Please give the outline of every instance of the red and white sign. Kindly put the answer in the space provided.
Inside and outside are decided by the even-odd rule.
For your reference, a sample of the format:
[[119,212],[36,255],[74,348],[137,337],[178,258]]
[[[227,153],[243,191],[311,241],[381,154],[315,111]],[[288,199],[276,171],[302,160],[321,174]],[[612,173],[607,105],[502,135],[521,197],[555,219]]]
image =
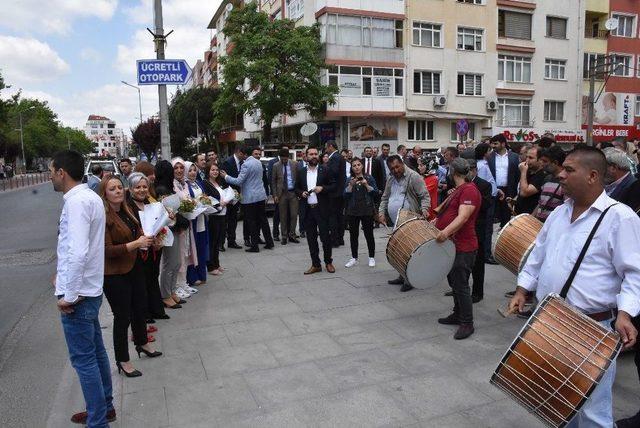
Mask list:
[[[628,140],[635,139],[640,139],[640,130],[638,130],[636,126],[608,125],[594,125],[593,130],[593,137],[594,141],[610,141],[617,138],[624,138]],[[583,125],[583,129],[587,129],[586,125]]]
[[500,133],[504,135],[508,142],[519,142],[532,143],[541,138],[545,134],[550,133],[554,135],[556,142],[561,143],[566,143],[570,144],[575,143],[582,143],[586,141],[585,132],[582,130],[558,130],[550,129],[528,128],[508,128],[496,127],[494,130],[494,134]]

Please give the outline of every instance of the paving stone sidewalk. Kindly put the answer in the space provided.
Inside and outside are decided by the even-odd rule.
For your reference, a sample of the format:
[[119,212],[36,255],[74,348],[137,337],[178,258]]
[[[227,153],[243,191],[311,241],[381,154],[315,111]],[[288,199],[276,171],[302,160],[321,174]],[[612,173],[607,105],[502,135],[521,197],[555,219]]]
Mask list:
[[[302,275],[310,265],[306,240],[251,255],[241,250],[226,250],[221,260],[226,272],[221,277],[211,277],[181,310],[168,311],[172,320],[157,322],[156,345],[165,355],[158,359],[137,358],[130,347],[134,364],[144,373],[141,378],[127,379],[116,373],[112,349],[112,319],[106,299],[102,310],[103,333],[114,369],[113,376],[118,421],[112,427],[442,427],[536,427],[542,424],[488,382],[492,372],[525,321],[502,318],[495,308],[506,303],[503,293],[513,288],[515,277],[502,267],[487,265],[485,299],[474,306],[476,333],[465,341],[453,340],[454,328],[437,324],[437,318],[448,314],[452,306],[451,298],[444,297],[446,283],[432,290],[400,293],[398,287],[386,283],[397,275],[385,258],[386,230],[376,229],[377,268],[367,268],[364,238],[361,243],[360,264],[350,269],[343,268],[349,253],[348,246],[334,251],[335,274]],[[614,401],[616,417],[632,415],[640,408],[638,381],[632,355],[626,354],[619,359]],[[75,372],[68,364],[49,419],[49,427],[67,427],[69,415],[84,408]]]

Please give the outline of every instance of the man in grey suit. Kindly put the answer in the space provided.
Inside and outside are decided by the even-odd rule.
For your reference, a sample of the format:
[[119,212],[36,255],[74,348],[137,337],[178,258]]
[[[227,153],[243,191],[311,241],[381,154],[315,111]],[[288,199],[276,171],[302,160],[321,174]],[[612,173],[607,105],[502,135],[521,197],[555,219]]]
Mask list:
[[298,200],[295,191],[297,172],[297,164],[289,158],[289,150],[285,148],[280,150],[279,155],[279,161],[274,164],[272,175],[272,180],[271,187],[273,191],[274,202],[278,205],[280,218],[281,234],[281,244],[286,245],[288,240],[294,243],[299,243],[295,235],[295,229],[297,220],[298,206]]
[[[246,249],[247,252],[259,252],[259,229],[262,223],[263,218],[266,218],[265,203],[267,197],[263,180],[263,168],[260,161],[251,156],[254,147],[244,146],[238,154],[243,163],[237,178],[230,176],[224,170],[219,173],[229,185],[241,186],[241,202],[250,237],[250,248]],[[263,232],[266,244],[264,249],[272,249],[274,245],[271,233],[268,227]]]

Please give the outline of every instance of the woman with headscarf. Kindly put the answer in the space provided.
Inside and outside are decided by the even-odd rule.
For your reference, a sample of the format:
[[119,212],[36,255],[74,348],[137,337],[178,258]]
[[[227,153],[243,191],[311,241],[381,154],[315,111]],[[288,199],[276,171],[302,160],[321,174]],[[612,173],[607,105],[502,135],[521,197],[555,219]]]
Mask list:
[[[192,264],[195,265],[197,262],[196,254],[195,239],[191,225],[189,221],[189,226],[185,231],[180,231],[177,235],[180,246],[180,257],[181,265],[178,274],[176,294],[182,299],[187,298],[199,291],[188,285],[186,276],[187,272],[187,267]],[[174,175],[174,192],[182,199],[187,199],[191,198],[188,186],[186,182],[187,169],[186,168],[186,163],[180,156],[172,159],[171,163],[173,167]]]
[[[161,297],[166,308],[175,309],[182,308],[181,304],[186,302],[177,295],[177,282],[178,274],[181,264],[180,241],[178,237],[179,233],[189,227],[189,221],[177,213],[172,213],[169,217],[173,216],[176,224],[170,225],[170,229],[174,235],[174,240],[172,246],[164,246],[162,250],[161,265],[159,280]],[[155,165],[155,188],[157,197],[160,201],[163,197],[175,194],[174,187],[174,172],[173,167],[169,161],[162,160]]]
[[[191,221],[191,226],[194,234],[196,250],[196,264],[189,264],[187,271],[187,282],[190,286],[205,283],[207,278],[207,261],[209,257],[209,244],[206,215],[201,213],[196,219]],[[186,182],[190,196],[195,200],[199,200],[203,195],[206,196],[203,190],[197,181],[198,171],[196,165],[186,160],[185,165],[187,173]]]
[[[145,279],[147,295],[147,323],[155,323],[155,319],[167,319],[171,318],[165,312],[160,291],[158,279],[160,271],[160,262],[162,251],[162,247],[152,247],[145,250],[141,250],[139,253],[142,263]],[[139,223],[140,221],[139,212],[144,211],[145,205],[157,201],[149,195],[150,191],[150,181],[147,176],[140,172],[133,172],[128,178],[129,185],[128,200],[128,204]],[[152,332],[158,330],[154,327],[149,327],[147,332]]]
[[418,159],[418,172],[423,176],[426,187],[432,202],[432,206],[429,210],[429,220],[433,219],[436,214],[433,208],[438,198],[438,177],[437,173],[438,169],[438,163],[435,157],[431,156],[423,156]]

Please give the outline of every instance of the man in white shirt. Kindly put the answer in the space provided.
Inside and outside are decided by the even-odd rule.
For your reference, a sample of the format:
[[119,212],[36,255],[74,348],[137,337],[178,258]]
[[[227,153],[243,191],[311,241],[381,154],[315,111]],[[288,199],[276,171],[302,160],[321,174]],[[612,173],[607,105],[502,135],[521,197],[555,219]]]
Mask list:
[[[528,291],[536,291],[537,299],[542,300],[548,293],[560,293],[594,225],[605,209],[612,206],[606,214],[569,289],[566,301],[606,327],[610,329],[612,320],[616,319],[615,328],[620,335],[625,348],[631,348],[636,342],[637,332],[630,319],[640,313],[640,219],[630,208],[608,197],[604,191],[604,179],[607,167],[605,156],[596,148],[580,146],[568,154],[563,164],[564,170],[557,175],[569,199],[551,213],[537,237],[534,247],[518,277],[518,288],[510,304],[510,311],[523,310]],[[613,362],[581,410],[566,427],[614,427],[612,413],[612,388],[617,364]]]
[[64,203],[59,223],[57,255],[57,274],[55,278],[55,295],[70,356],[71,363],[78,375],[86,404],[86,412],[81,412],[72,416],[72,422],[86,424],[90,427],[106,427],[108,422],[114,421],[116,417],[112,401],[112,389],[110,363],[103,342],[98,316],[102,300],[104,271],[105,229],[105,211],[102,199],[85,184],[81,184],[84,161],[82,155],[74,151],[65,150],[55,154],[50,166],[50,174],[54,189],[64,193]]

